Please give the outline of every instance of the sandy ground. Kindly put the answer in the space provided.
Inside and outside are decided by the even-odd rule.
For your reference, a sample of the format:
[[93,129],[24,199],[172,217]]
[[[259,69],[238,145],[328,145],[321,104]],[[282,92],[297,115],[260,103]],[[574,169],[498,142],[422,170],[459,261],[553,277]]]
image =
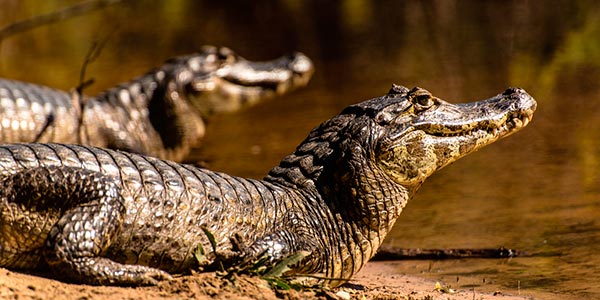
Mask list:
[[181,276],[172,281],[159,283],[159,286],[132,288],[93,286],[69,284],[46,278],[7,270],[0,268],[0,299],[78,299],[83,300],[106,299],[275,299],[374,299],[382,300],[387,299],[427,300],[440,299],[452,300],[457,299],[487,299],[520,300],[533,298],[525,296],[513,296],[502,293],[498,295],[484,294],[472,290],[456,291],[452,294],[435,290],[435,282],[417,277],[394,274],[393,268],[384,262],[373,262],[366,265],[364,269],[349,283],[339,288],[330,290],[316,290],[290,291],[273,290],[262,280],[256,277],[238,276],[233,281],[225,280],[212,273],[203,273],[186,276]]

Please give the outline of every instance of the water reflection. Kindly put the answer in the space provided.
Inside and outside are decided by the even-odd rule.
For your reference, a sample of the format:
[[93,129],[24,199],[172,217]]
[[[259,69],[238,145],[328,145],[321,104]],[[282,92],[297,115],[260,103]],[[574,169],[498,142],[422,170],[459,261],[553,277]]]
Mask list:
[[[82,60],[91,44],[109,35],[109,40],[99,60],[89,67],[88,75],[98,81],[87,91],[91,94],[137,75],[173,55],[193,52],[204,44],[227,45],[249,59],[265,59],[298,49],[315,60],[317,72],[308,89],[237,114],[218,116],[211,121],[207,142],[198,153],[212,168],[238,175],[260,178],[303,139],[310,129],[349,104],[384,94],[393,82],[410,86],[420,85],[440,97],[454,102],[487,98],[511,86],[522,86],[540,103],[532,124],[517,134],[468,157],[434,175],[409,204],[387,242],[401,247],[512,247],[543,255],[503,261],[474,260],[439,262],[407,262],[399,264],[399,271],[444,279],[455,287],[528,293],[557,292],[561,298],[600,298],[600,289],[600,225],[600,87],[600,5],[594,1],[514,1],[510,2],[482,1],[282,1],[141,1],[124,1],[124,3],[5,39],[0,46],[0,75],[66,89],[76,86]],[[63,7],[64,1],[3,0],[0,12],[0,25]]]

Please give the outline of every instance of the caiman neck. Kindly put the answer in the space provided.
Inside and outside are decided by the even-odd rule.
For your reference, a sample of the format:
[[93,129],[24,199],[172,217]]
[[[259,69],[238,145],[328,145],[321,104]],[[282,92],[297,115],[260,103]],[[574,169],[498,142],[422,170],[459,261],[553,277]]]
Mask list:
[[96,132],[87,132],[87,138],[91,141],[105,141],[99,146],[116,148],[134,152],[147,154],[165,159],[182,160],[199,139],[203,137],[205,132],[205,125],[199,114],[195,110],[187,101],[182,83],[177,80],[179,72],[165,68],[172,67],[168,64],[130,81],[112,88],[92,99],[86,105],[92,108],[83,110],[87,114],[91,114],[95,116],[83,116],[83,122],[94,123],[86,128],[101,128]]
[[311,132],[308,138],[290,155],[283,159],[279,166],[272,169],[265,180],[273,183],[300,191],[309,197],[313,197],[327,206],[341,232],[335,234],[344,235],[345,244],[340,245],[340,255],[343,259],[329,276],[340,278],[348,278],[355,273],[374,255],[395,222],[411,194],[408,190],[389,179],[375,164],[361,145],[352,144],[355,139],[347,138],[344,134],[350,132],[361,132],[361,130],[344,128],[355,115],[338,115]]

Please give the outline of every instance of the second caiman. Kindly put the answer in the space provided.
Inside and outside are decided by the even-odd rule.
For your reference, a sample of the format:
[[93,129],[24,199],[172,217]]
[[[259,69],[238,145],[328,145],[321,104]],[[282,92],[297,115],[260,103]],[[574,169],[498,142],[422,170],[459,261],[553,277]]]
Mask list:
[[209,114],[236,110],[258,102],[263,99],[284,93],[307,84],[313,72],[312,62],[304,54],[296,53],[270,61],[260,62],[248,61],[227,48],[207,46],[197,53],[174,58],[144,75],[110,89],[95,97],[82,97],[77,93],[68,93],[42,86],[0,78],[0,143],[29,142],[45,142],[72,143],[117,149],[178,161],[182,160],[205,134],[205,119]]
[[[124,152],[75,145],[41,144],[0,145],[0,253],[0,266],[13,269],[47,269],[66,280],[91,284],[134,285],[153,284],[170,277],[169,273],[181,273],[197,268],[209,268],[219,260],[224,263],[253,262],[265,257],[274,263],[297,253],[307,254],[303,260],[293,266],[289,274],[316,274],[329,285],[336,286],[350,279],[374,255],[409,200],[425,180],[436,171],[464,156],[519,130],[530,122],[537,104],[523,89],[511,88],[492,98],[477,102],[453,105],[433,96],[425,89],[394,86],[387,95],[350,106],[313,130],[303,142],[262,180],[244,179],[192,166]],[[204,248],[202,259],[193,254]]]

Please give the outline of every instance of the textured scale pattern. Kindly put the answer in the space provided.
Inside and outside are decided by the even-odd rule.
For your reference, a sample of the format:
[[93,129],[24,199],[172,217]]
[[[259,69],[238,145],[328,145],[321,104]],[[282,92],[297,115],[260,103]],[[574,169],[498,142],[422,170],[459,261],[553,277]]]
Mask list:
[[33,84],[0,78],[0,141],[5,143],[26,142],[48,142],[82,144],[123,150],[178,161],[182,161],[205,134],[205,118],[213,113],[234,111],[307,84],[313,72],[312,62],[300,52],[265,62],[254,62],[246,60],[229,49],[206,46],[198,53],[174,58],[144,75],[110,89],[94,97],[82,97],[75,92],[69,93]]
[[[0,249],[0,265],[21,268],[34,268],[39,260],[39,250],[48,235],[48,253],[55,253],[46,256],[50,264],[64,263],[66,257],[76,252],[79,260],[84,257],[96,259],[101,252],[105,252],[107,257],[121,264],[137,264],[174,272],[189,270],[196,263],[192,253],[200,243],[206,249],[211,249],[202,227],[215,234],[221,252],[225,253],[232,248],[230,237],[237,234],[249,241],[259,239],[262,233],[273,229],[276,215],[285,213],[274,199],[282,192],[267,184],[252,180],[246,180],[157,159],[127,153],[73,145],[67,146],[55,144],[30,144],[26,145],[11,145],[0,148],[0,171],[3,183],[13,187],[0,192],[3,208],[0,226],[4,235]],[[35,252],[36,259],[22,260],[15,249]],[[72,271],[82,270],[87,261],[68,267]],[[133,267],[118,265],[109,274]],[[32,215],[27,221],[13,219],[26,214]],[[82,275],[79,281],[90,282],[89,278]],[[107,277],[94,283],[106,283],[110,281]],[[100,276],[92,270],[83,269],[88,273]],[[10,211],[15,205],[19,208],[18,212]],[[13,241],[11,237],[18,237],[22,241]],[[148,277],[140,282],[147,283]]]
[[78,123],[79,117],[73,107],[73,98],[67,93],[42,86],[28,84],[16,81],[1,79],[0,84],[0,110],[2,117],[0,121],[1,128],[0,137],[4,142],[33,141],[59,141],[67,143],[74,143],[78,141]]
[[[302,250],[308,254],[304,260],[292,267],[291,274],[316,274],[330,278],[324,282],[334,287],[347,281],[374,255],[410,198],[429,175],[459,158],[522,128],[529,122],[536,107],[535,101],[521,89],[510,89],[490,99],[473,103],[453,105],[432,96],[424,89],[394,86],[387,95],[351,106],[313,130],[305,140],[261,181],[242,178],[147,156],[87,146],[55,144],[24,144],[0,145],[0,183],[8,188],[0,189],[0,267],[31,269],[48,266],[68,280],[92,284],[143,285],[170,278],[169,274],[185,272],[194,268],[211,269],[217,261],[227,264],[250,263],[265,255],[274,263]],[[206,260],[198,262],[193,254],[200,244],[206,252]],[[206,231],[214,235],[217,244],[216,253],[212,250]]]

